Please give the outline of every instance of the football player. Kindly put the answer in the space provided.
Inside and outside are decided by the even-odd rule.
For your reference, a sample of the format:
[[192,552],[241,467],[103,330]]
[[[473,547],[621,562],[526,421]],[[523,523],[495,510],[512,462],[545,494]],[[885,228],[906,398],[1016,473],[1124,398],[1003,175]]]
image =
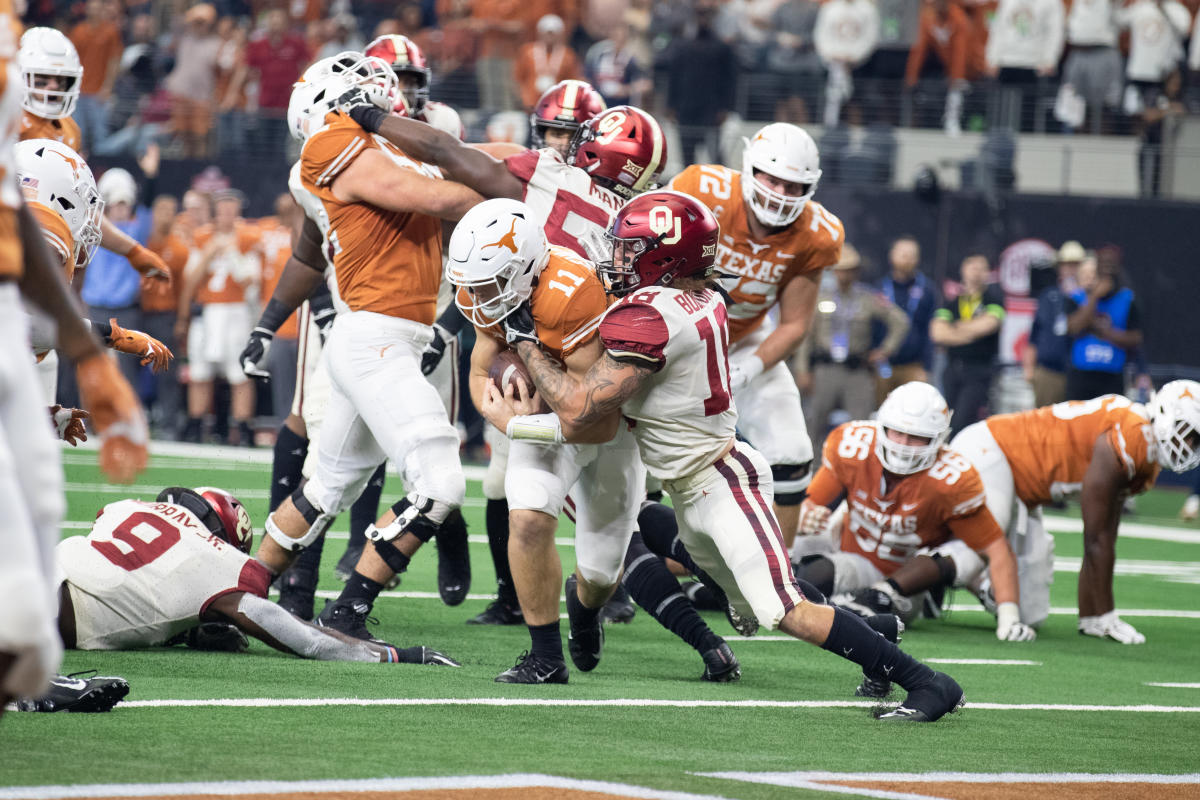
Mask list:
[[963,456],[944,446],[950,427],[950,411],[939,391],[925,382],[908,382],[890,393],[877,413],[877,421],[851,421],[836,428],[825,441],[822,464],[809,487],[801,512],[800,533],[806,537],[822,533],[832,508],[844,497],[848,506],[835,549],[802,557],[794,572],[833,597],[871,587],[888,595],[897,614],[910,618],[912,587],[901,585],[890,577],[903,564],[914,558],[929,560],[947,585],[963,586],[982,570],[981,558],[987,562],[997,598],[997,637],[1002,641],[1032,641],[1035,631],[1020,621],[1017,565],[1004,533],[988,509],[981,477]]
[[628,420],[648,472],[661,479],[677,513],[680,536],[698,566],[718,583],[738,612],[862,665],[867,675],[888,677],[909,691],[904,703],[881,718],[910,721],[933,721],[961,706],[964,692],[953,679],[910,658],[850,611],[809,601],[793,576],[779,527],[770,505],[772,472],[763,455],[735,438],[737,416],[731,397],[725,305],[713,282],[720,228],[714,216],[702,202],[678,192],[653,191],[632,199],[612,222],[612,260],[598,265],[607,290],[620,299],[606,313],[599,330],[604,353],[580,381],[568,374],[534,343],[534,322],[525,314],[510,314],[505,325],[543,398],[556,413],[566,442],[583,433],[614,435],[624,419]]
[[64,577],[60,590],[59,630],[66,647],[84,650],[126,650],[160,645],[203,621],[226,622],[283,652],[318,660],[459,665],[454,660],[426,647],[397,648],[381,641],[367,642],[305,623],[266,599],[272,573],[249,555],[254,531],[248,513],[236,498],[222,489],[170,487],[159,493],[154,502],[125,499],[103,507],[87,536],[71,536],[57,545],[58,561]]
[[586,81],[569,79],[560,82],[550,87],[542,94],[530,115],[530,144],[535,149],[549,148],[555,150],[565,160],[576,146],[584,124],[605,110],[607,106],[600,94]]
[[[58,448],[48,427],[33,360],[22,346],[9,346],[0,351],[0,385],[6,388],[0,400],[0,494],[10,519],[0,529],[0,715],[10,699],[43,695],[61,659],[61,643],[54,628],[53,548],[58,539],[64,500]],[[0,337],[12,344],[29,341],[29,321],[21,303],[23,298],[51,317],[58,325],[57,348],[77,366],[81,395],[102,438],[100,465],[107,478],[129,482],[145,467],[148,432],[137,398],[84,320],[84,315],[48,251],[37,222],[24,203],[16,181],[15,147],[19,133],[21,98],[15,46],[20,28],[11,0],[0,0],[0,67],[4,77],[0,90],[0,256]]]
[[365,55],[379,58],[388,63],[396,74],[401,95],[393,108],[393,112],[424,122],[461,140],[466,135],[461,119],[455,110],[446,104],[429,99],[429,87],[431,80],[431,71],[421,50],[409,37],[398,34],[386,34],[378,37],[368,44],[364,50]]
[[[367,547],[340,597],[326,606],[318,622],[362,638],[371,638],[363,623],[372,603],[392,576],[405,570],[411,557],[462,503],[466,485],[458,455],[459,440],[436,391],[420,372],[421,353],[431,338],[441,267],[441,219],[455,220],[483,198],[468,187],[442,179],[436,168],[415,160],[382,137],[373,136],[348,115],[334,109],[319,120],[309,117],[300,163],[301,185],[319,200],[336,279],[338,320],[326,343],[331,392],[314,476],[270,515],[258,557],[278,572],[289,565],[297,552],[323,536],[334,516],[351,504],[385,457],[402,466],[411,489],[368,530],[373,545]],[[399,94],[394,73],[384,61],[366,56],[338,72],[343,90],[357,85],[384,116],[389,116]]]
[[762,127],[746,145],[741,173],[720,165],[692,165],[674,178],[668,186],[698,198],[713,211],[722,226],[716,265],[728,298],[731,383],[738,412],[739,432],[770,462],[775,486],[774,508],[789,548],[796,533],[802,497],[811,477],[813,450],[805,425],[798,388],[785,361],[800,345],[814,317],[822,271],[838,263],[844,240],[842,221],[813,199],[821,173],[817,147],[807,132],[792,124],[776,123]]
[[[1200,382],[1174,381],[1164,385],[1147,408],[1120,395],[1105,395],[1091,400],[1065,402],[1020,413],[996,415],[963,429],[950,445],[965,456],[979,472],[987,493],[987,506],[1014,546],[1021,574],[1022,620],[1035,625],[1049,614],[1049,586],[1053,576],[1054,539],[1044,530],[1040,508],[1044,503],[1079,495],[1084,528],[1084,553],[1078,583],[1079,633],[1129,644],[1143,644],[1145,637],[1116,613],[1112,585],[1116,541],[1124,499],[1151,489],[1162,466],[1181,473],[1200,465]],[[977,593],[987,597],[991,590],[981,575]]]
[[[64,34],[54,28],[37,27],[28,29],[21,37],[18,58],[23,88],[22,106],[24,110],[19,139],[51,139],[64,144],[73,151],[78,151],[81,144],[80,129],[70,116],[78,99],[83,70],[74,46]],[[169,269],[160,257],[123,232],[108,219],[100,217],[100,246],[125,257],[138,272],[153,279],[171,282]],[[83,268],[75,285],[81,287]]]

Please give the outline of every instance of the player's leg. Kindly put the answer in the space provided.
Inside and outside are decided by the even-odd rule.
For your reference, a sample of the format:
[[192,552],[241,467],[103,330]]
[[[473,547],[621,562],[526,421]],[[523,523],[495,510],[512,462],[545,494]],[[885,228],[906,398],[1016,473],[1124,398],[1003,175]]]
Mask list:
[[483,493],[486,501],[485,524],[489,548],[497,580],[497,599],[478,615],[467,621],[471,624],[497,624],[501,625],[520,624],[523,619],[508,558],[509,526],[510,509],[504,493],[504,477],[508,460],[509,441],[505,435],[485,422],[484,437],[490,448],[490,460],[482,483]]
[[[456,510],[448,516],[445,524],[439,527],[436,539],[438,562],[438,581],[439,593],[444,603],[451,606],[460,605],[465,599],[471,585],[471,572],[467,525],[460,511]],[[428,378],[438,393],[450,424],[454,426],[458,417],[459,387],[459,342],[456,335],[444,336],[445,346],[443,356]]]
[[253,327],[248,306],[243,303],[229,304],[223,309],[225,320],[220,335],[222,344],[221,361],[225,377],[230,386],[231,398],[231,415],[239,430],[239,443],[243,446],[253,446],[253,429],[251,423],[254,416],[256,393],[255,385],[242,370],[239,359],[240,353]]
[[[367,541],[366,531],[380,517],[379,506],[386,481],[386,463],[382,463],[373,473],[362,493],[350,508],[350,528],[348,544],[342,556],[335,567],[335,575],[344,582],[348,580],[364,550]],[[398,577],[394,579],[398,584]]]

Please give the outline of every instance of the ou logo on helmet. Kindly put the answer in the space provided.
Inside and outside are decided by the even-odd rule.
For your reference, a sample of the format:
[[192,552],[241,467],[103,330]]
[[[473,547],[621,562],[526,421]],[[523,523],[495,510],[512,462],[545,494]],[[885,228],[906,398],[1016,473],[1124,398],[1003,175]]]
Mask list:
[[597,128],[599,135],[595,138],[599,144],[608,145],[612,143],[619,134],[627,118],[626,114],[620,111],[609,114],[599,121]]
[[675,216],[669,206],[661,205],[652,208],[649,215],[648,226],[653,233],[658,234],[660,243],[670,245],[679,242],[681,238],[681,220]]

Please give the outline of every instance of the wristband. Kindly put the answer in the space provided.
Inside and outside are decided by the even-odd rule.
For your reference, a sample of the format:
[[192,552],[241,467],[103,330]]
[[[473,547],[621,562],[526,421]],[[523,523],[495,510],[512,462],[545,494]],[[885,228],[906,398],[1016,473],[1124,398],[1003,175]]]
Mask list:
[[564,439],[561,427],[561,420],[555,413],[516,416],[509,420],[505,434],[512,440],[536,441],[546,443],[563,443]]

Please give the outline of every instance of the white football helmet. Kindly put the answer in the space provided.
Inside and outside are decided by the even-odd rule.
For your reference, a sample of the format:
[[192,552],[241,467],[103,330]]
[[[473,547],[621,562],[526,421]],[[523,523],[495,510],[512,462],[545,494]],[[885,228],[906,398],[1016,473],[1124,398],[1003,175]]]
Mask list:
[[[744,199],[760,222],[767,227],[780,227],[790,225],[798,218],[807,202],[814,195],[821,173],[817,146],[809,134],[798,126],[786,123],[772,123],[759,130],[751,140],[745,140],[741,186]],[[756,169],[777,178],[807,186],[806,192],[799,196],[784,195],[763,184],[755,176]]]
[[534,281],[549,259],[547,239],[534,213],[525,203],[507,198],[495,198],[474,206],[459,221],[449,241],[445,274],[447,282],[466,289],[465,299],[456,293],[455,302],[467,318],[478,327],[488,327],[498,323],[514,311],[531,296]]
[[1184,472],[1200,465],[1200,383],[1189,380],[1175,380],[1164,385],[1156,394],[1149,406],[1152,422],[1153,433],[1157,443],[1159,463],[1175,472]]
[[[937,389],[928,383],[913,381],[897,387],[885,399],[877,414],[876,455],[886,470],[899,475],[909,475],[928,469],[937,459],[939,450],[947,440],[950,428],[951,413],[943,397]],[[923,445],[906,445],[889,439],[887,430],[928,438],[930,443]]]
[[82,157],[66,145],[50,139],[33,139],[19,142],[14,149],[18,183],[26,199],[39,203],[51,209],[62,217],[74,239],[74,259],[77,267],[86,266],[101,238],[101,224],[104,202],[99,193],[92,172]]
[[[17,60],[24,84],[22,107],[29,112],[44,119],[63,119],[71,115],[77,103],[83,70],[75,47],[65,35],[54,28],[36,27],[27,30],[21,37]],[[50,89],[38,85],[50,77],[58,79],[60,89]]]
[[345,51],[336,55],[321,59],[309,66],[298,81],[294,84],[287,115],[289,129],[295,139],[304,141],[323,124],[325,115],[335,110],[337,99],[346,91],[356,86],[362,86],[371,102],[390,112],[402,96],[396,76],[389,65],[381,59],[352,51]]

